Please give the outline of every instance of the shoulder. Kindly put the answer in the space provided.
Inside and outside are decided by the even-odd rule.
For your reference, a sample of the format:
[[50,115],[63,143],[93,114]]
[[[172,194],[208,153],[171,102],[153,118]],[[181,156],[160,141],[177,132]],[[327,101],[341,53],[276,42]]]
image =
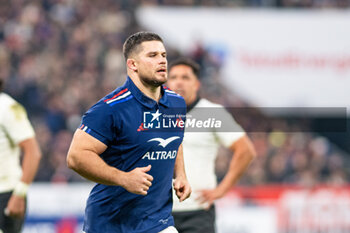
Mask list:
[[1,115],[10,115],[9,117],[14,115],[15,116],[19,119],[19,118],[26,117],[26,111],[24,107],[9,95],[5,93],[0,93],[0,104],[1,108],[0,113],[1,111]]
[[223,105],[212,102],[207,99],[203,98],[202,97],[196,106],[197,107],[210,107],[219,108],[223,108]]
[[8,94],[4,93],[0,93],[0,105],[2,106],[9,107],[13,105],[20,104],[10,96]]
[[133,98],[133,96],[131,92],[127,87],[123,86],[121,87],[119,87],[112,92],[107,95],[98,102],[99,103],[104,104],[108,106],[113,106],[117,104],[125,102]]
[[99,100],[96,104],[92,106],[89,110],[103,109],[104,110],[110,111],[115,108],[118,104],[126,102],[133,98],[133,96],[127,87],[123,86],[121,87],[119,87]]
[[105,96],[101,99],[89,109],[86,112],[83,117],[86,120],[90,118],[105,120],[110,119],[114,119],[118,114],[122,112],[121,109],[129,108],[133,106],[133,105],[128,102],[132,99],[133,99],[133,96],[127,87],[123,86],[119,87],[110,93]]
[[168,96],[167,97],[170,103],[173,105],[180,107],[186,107],[186,104],[184,98],[180,95],[173,91],[169,88],[165,86],[163,86],[164,90],[164,94]]

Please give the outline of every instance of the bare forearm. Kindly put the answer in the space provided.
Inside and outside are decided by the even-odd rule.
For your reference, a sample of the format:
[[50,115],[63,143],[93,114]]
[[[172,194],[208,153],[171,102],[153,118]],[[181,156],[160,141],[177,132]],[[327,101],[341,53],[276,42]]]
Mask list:
[[21,181],[27,184],[29,184],[33,181],[38,169],[40,163],[41,155],[42,157],[41,152],[37,142],[34,138],[30,139],[29,139],[22,143],[22,147],[24,152],[22,164],[22,176]]
[[239,154],[241,155],[235,155],[231,163],[229,170],[219,185],[218,188],[223,190],[225,194],[230,188],[236,184],[244,173],[245,169],[246,170],[253,158],[253,156],[249,155]]
[[125,173],[107,164],[97,155],[92,152],[88,151],[84,151],[78,156],[74,155],[71,153],[68,154],[68,166],[82,176],[87,179],[94,182],[107,185],[114,185],[123,186],[123,177]]
[[120,186],[132,193],[142,195],[147,195],[147,192],[152,184],[153,178],[151,175],[147,174],[151,169],[151,165],[144,167],[138,167],[130,171],[126,172],[120,170],[107,164],[100,156],[107,148],[105,144],[83,131],[78,129],[75,133],[67,156],[67,163],[68,167],[74,170],[79,174],[89,180],[102,184]]
[[183,177],[186,178],[185,168],[184,165],[183,150],[182,145],[180,145],[176,159],[174,169],[174,176],[175,178],[179,177]]
[[221,189],[223,193],[225,193],[233,186],[237,183],[248,167],[254,158],[255,158],[256,154],[255,150],[251,142],[248,138],[249,137],[244,136],[239,143],[240,145],[237,146],[233,148],[230,148],[235,152],[230,164],[229,169],[227,173],[222,181],[218,186],[218,189]]
[[107,185],[117,185],[122,186],[122,180],[124,172],[121,171],[113,167],[108,165],[100,156],[108,147],[93,137],[83,131],[78,129],[75,133],[67,155],[67,163],[68,167],[72,169],[85,178],[91,181]]

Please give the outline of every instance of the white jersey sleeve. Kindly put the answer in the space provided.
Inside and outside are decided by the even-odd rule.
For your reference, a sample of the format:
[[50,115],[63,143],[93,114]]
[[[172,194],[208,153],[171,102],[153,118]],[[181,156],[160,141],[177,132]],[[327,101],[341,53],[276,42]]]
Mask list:
[[214,132],[218,140],[224,147],[228,148],[235,142],[243,136],[245,135],[245,133],[242,127],[238,124],[230,113],[222,106],[221,105],[222,109],[220,112],[221,118],[222,119],[226,122],[226,124],[231,126],[232,127],[230,131],[231,132]]
[[245,132],[241,126],[236,122],[234,118],[225,108],[225,107],[219,104],[214,103],[206,99],[201,99],[197,106],[195,107],[204,108],[215,108],[216,115],[219,115],[220,120],[227,126],[228,126],[227,131],[213,131],[214,134],[219,143],[220,144],[227,148],[231,147],[230,146],[244,135],[245,135]]
[[0,193],[11,191],[14,188],[21,178],[22,172],[20,164],[20,148],[19,143],[27,139],[34,137],[34,131],[28,119],[25,109],[11,97],[4,93],[0,93]]
[[2,120],[1,124],[2,124],[10,139],[16,144],[18,144],[23,141],[30,138],[34,137],[34,131],[28,119],[26,111],[22,105],[12,99],[7,101],[7,109],[4,109]]

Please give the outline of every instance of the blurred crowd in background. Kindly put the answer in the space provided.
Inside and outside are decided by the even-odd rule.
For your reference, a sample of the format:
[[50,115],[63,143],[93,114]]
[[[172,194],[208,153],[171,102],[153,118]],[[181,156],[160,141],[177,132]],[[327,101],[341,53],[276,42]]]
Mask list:
[[183,6],[216,6],[223,7],[221,6],[228,7],[288,7],[311,8],[341,8],[350,6],[350,0],[143,0],[141,4],[154,5],[160,5]]
[[[20,0],[1,1],[0,14],[0,78],[5,80],[5,91],[25,106],[36,131],[37,137],[43,152],[43,157],[36,181],[62,182],[83,181],[81,177],[66,167],[66,155],[72,136],[80,121],[81,116],[93,104],[125,81],[126,75],[122,53],[122,43],[130,34],[145,29],[140,27],[134,16],[134,11],[139,4],[148,5],[190,5],[243,6],[348,7],[350,0],[218,0],[214,1],[198,0],[182,0],[134,1],[122,1],[44,0],[28,1]],[[249,133],[259,155],[241,181],[241,185],[261,185],[274,183],[293,184],[309,186],[321,184],[341,185],[346,183],[350,176],[347,164],[347,154],[336,147],[325,138],[313,133],[286,133],[271,130],[267,132]],[[229,107],[244,107],[248,105],[226,87],[220,78],[221,61],[202,45],[198,44],[186,54],[182,54],[174,48],[167,47],[169,60],[181,56],[190,56],[202,66],[202,96]],[[221,148],[217,161],[218,180],[222,178],[227,168],[231,153]],[[248,120],[240,122],[244,128],[254,129],[259,120],[251,116],[245,116]]]

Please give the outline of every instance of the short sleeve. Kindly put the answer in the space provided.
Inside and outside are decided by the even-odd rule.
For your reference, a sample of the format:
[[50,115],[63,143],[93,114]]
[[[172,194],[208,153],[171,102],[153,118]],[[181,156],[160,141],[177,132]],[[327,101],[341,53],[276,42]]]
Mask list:
[[227,112],[223,107],[220,112],[222,119],[228,127],[229,131],[223,132],[218,132],[220,131],[215,132],[215,135],[221,144],[226,147],[229,147],[235,142],[245,135],[245,131],[243,129],[235,120],[231,114]]
[[95,105],[84,114],[82,118],[82,122],[79,128],[97,139],[103,143],[108,146],[114,139],[115,132],[113,115],[111,111],[110,106],[106,105],[103,103],[98,103]]
[[30,138],[33,138],[35,135],[33,128],[27,116],[26,110],[23,106],[16,102],[14,102],[14,103],[8,106],[8,110],[5,113],[3,117],[3,125],[10,138],[12,139],[14,143],[18,144],[23,141]]

